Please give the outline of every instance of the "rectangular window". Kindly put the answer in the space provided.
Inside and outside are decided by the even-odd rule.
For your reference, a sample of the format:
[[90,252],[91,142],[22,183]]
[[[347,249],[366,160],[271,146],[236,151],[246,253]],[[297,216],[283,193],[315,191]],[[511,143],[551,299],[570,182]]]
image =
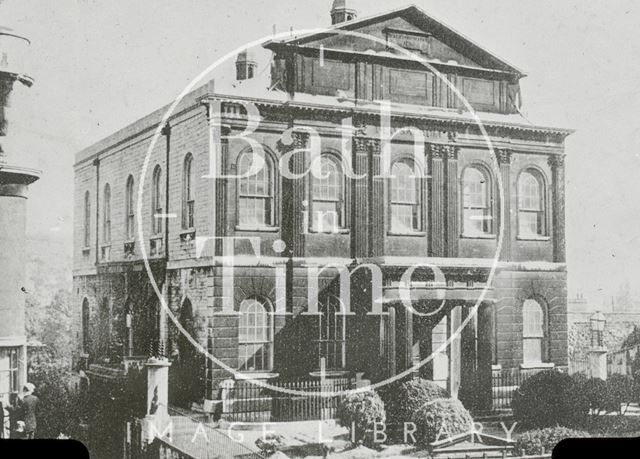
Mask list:
[[0,350],[0,399],[6,399],[10,393],[18,393],[19,375],[19,348],[5,348]]

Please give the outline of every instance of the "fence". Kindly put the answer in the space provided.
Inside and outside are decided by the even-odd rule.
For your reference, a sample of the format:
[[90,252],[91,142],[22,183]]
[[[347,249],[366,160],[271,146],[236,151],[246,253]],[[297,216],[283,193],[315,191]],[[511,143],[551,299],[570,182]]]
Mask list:
[[591,377],[591,367],[588,358],[584,357],[585,358],[569,358],[568,365],[568,370],[569,374],[581,373],[587,376],[587,377]]
[[[268,383],[276,389],[265,388],[248,381],[237,381],[233,388],[229,390],[228,398],[223,405],[225,409],[222,415],[225,420],[236,422],[277,422],[331,419],[335,418],[338,406],[344,395],[327,396],[322,393],[341,392],[355,388],[355,380],[351,378],[338,378],[322,380],[274,381]],[[292,394],[286,391],[292,390],[307,393],[303,395]]]
[[514,393],[527,378],[539,372],[539,369],[524,370],[519,368],[506,369],[496,370],[492,372],[493,411],[510,410]]

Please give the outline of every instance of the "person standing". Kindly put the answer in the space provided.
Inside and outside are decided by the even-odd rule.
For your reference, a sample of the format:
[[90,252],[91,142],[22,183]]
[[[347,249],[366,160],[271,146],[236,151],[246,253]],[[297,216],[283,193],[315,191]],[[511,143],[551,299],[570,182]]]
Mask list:
[[35,387],[32,383],[27,382],[23,388],[23,395],[21,404],[22,414],[25,426],[25,439],[31,439],[35,438],[35,434],[37,427],[37,408],[39,401],[38,397],[33,394]]
[[18,428],[18,422],[22,420],[22,410],[21,410],[19,398],[17,393],[11,393],[9,397],[9,404],[4,408],[7,410],[9,419],[9,438],[15,439],[16,438],[23,438]]

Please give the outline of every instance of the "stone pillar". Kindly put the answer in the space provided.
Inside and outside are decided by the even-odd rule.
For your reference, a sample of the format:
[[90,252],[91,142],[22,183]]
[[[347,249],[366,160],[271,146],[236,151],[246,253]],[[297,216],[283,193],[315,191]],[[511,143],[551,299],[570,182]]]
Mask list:
[[384,254],[384,247],[386,204],[384,197],[384,185],[385,177],[382,176],[381,165],[381,157],[380,140],[370,139],[368,143],[369,145],[369,159],[371,166],[369,177],[369,188],[371,191],[368,197],[369,203],[370,227],[369,240],[368,244],[369,248],[369,256],[376,257]]
[[450,394],[453,398],[458,398],[461,380],[461,361],[462,357],[461,342],[461,336],[458,334],[462,319],[462,306],[454,306],[449,313],[448,328],[448,339],[451,339],[449,350],[449,385],[448,389]]
[[[496,149],[495,152],[500,171],[503,190],[503,194],[500,198],[500,208],[502,219],[498,220],[500,225],[503,229],[502,249],[500,256],[500,260],[509,261],[511,258],[512,240],[511,221],[511,189],[510,166],[512,155],[511,151],[506,149]],[[499,226],[496,230],[499,231]]]
[[588,355],[589,359],[589,364],[590,376],[593,378],[599,378],[603,380],[607,380],[607,352],[606,348],[602,347],[595,347],[590,350]]
[[443,257],[445,254],[445,220],[444,163],[443,165],[444,151],[443,146],[439,144],[427,144],[430,166],[431,183],[429,195],[430,197],[430,255],[434,257]]
[[565,182],[564,155],[555,155],[549,157],[549,164],[552,170],[552,197],[553,232],[552,236],[554,251],[554,261],[558,263],[563,263],[566,261],[565,246]]
[[164,435],[171,436],[171,419],[168,412],[168,374],[171,363],[166,359],[159,359],[151,358],[145,364],[147,371],[147,413],[145,419],[145,429],[147,442],[151,443],[156,436]]
[[[282,219],[282,231],[283,237],[287,245],[287,251],[291,257],[303,257],[305,252],[305,234],[308,230],[305,226],[304,213],[309,211],[308,202],[306,209],[302,203],[308,200],[306,189],[306,185],[308,177],[290,179],[283,178],[283,198],[282,202],[284,203]],[[300,151],[291,157],[290,162],[288,166],[290,171],[295,175],[304,173],[307,167],[307,155],[305,151]],[[308,136],[306,133],[292,132],[293,141],[292,145],[282,149],[286,151],[303,149],[307,147]]]
[[446,250],[445,252],[447,257],[458,257],[458,242],[460,233],[459,224],[459,210],[460,206],[458,200],[458,157],[459,147],[452,145],[446,145],[443,148],[447,158],[446,167],[446,205],[445,209],[446,215]]
[[351,225],[351,258],[367,257],[369,253],[369,215],[368,184],[370,179],[369,174],[369,139],[358,137],[353,137],[353,164],[355,175],[362,175],[365,177],[352,179],[352,210],[351,214],[352,218]]

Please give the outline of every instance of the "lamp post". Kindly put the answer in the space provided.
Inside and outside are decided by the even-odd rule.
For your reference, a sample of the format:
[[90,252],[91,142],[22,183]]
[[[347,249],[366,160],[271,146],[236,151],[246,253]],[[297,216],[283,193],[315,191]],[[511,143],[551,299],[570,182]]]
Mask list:
[[594,348],[603,348],[603,334],[606,322],[606,318],[600,311],[596,311],[590,318],[591,332],[591,346]]
[[591,339],[591,348],[589,353],[590,373],[591,377],[607,380],[607,351],[604,346],[603,339],[604,330],[606,323],[606,318],[600,311],[596,311],[590,318]]

